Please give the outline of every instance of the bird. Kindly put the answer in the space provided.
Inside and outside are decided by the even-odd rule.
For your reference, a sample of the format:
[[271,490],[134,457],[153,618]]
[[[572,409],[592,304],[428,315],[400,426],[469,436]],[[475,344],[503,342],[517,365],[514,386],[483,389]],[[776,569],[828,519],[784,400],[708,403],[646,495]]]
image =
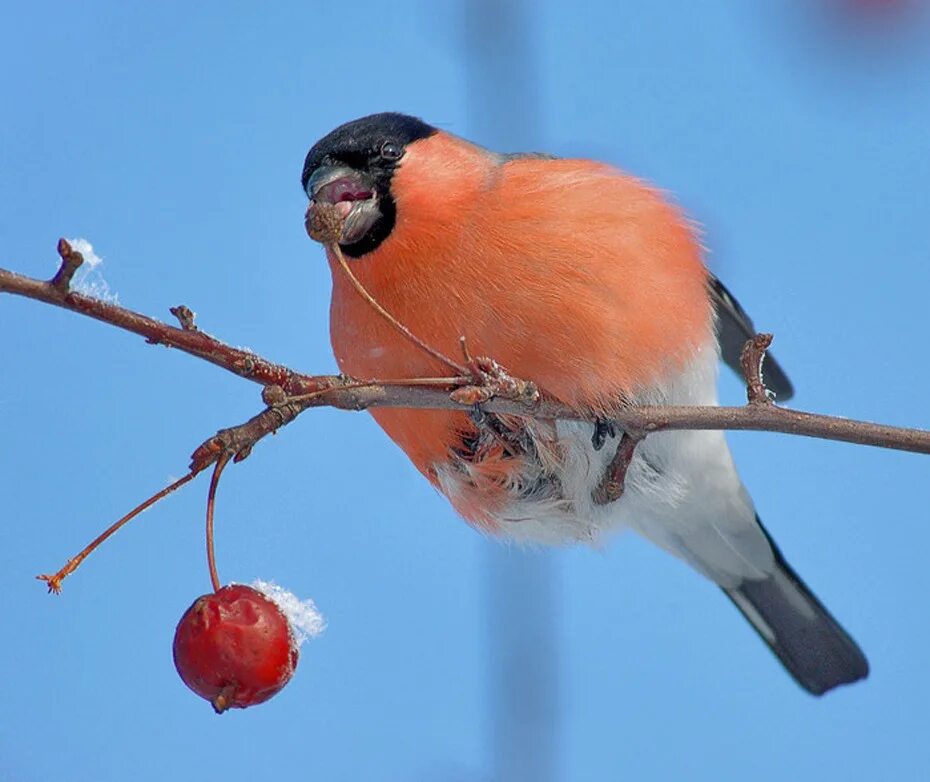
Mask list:
[[[575,413],[571,421],[491,414],[480,410],[372,409],[374,420],[464,519],[484,533],[527,544],[596,544],[613,531],[629,528],[680,559],[721,588],[795,680],[814,696],[867,677],[870,667],[861,649],[793,570],[761,522],[721,431],[661,431],[633,443],[619,496],[597,496],[626,441],[610,417],[633,405],[716,405],[718,361],[738,371],[740,348],[755,332],[752,321],[728,289],[707,268],[697,226],[657,188],[607,163],[532,153],[497,153],[404,113],[383,112],[344,123],[313,144],[304,161],[301,182],[308,201],[307,224],[325,210],[338,209],[343,220],[337,248],[330,244],[325,252],[333,275],[329,336],[340,371],[354,378],[388,380],[449,376],[449,356],[484,356]],[[790,398],[794,390],[780,364],[766,360],[767,387],[780,399]],[[380,313],[358,291],[360,286],[384,313]]]

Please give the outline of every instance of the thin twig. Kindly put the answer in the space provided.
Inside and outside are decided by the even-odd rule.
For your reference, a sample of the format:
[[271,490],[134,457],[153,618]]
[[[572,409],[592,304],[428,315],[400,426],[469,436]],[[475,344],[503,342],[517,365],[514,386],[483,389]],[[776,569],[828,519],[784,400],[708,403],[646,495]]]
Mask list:
[[[461,346],[469,367],[461,367],[419,341],[385,311],[384,315],[417,345],[459,372],[456,377],[363,380],[344,376],[306,376],[250,352],[234,348],[196,329],[191,311],[183,306],[170,309],[182,325],[180,329],[119,306],[70,291],[70,281],[83,259],[63,238],[57,246],[62,262],[53,280],[41,281],[0,269],[0,291],[55,305],[145,337],[148,342],[176,348],[265,386],[262,394],[267,408],[241,425],[222,430],[199,445],[192,455],[189,473],[153,495],[108,528],[54,574],[36,576],[47,583],[50,592],[60,593],[62,583],[96,548],[137,515],[186,483],[211,464],[215,465],[207,500],[206,525],[208,563],[214,590],[221,589],[214,555],[213,520],[217,487],[225,465],[245,459],[258,441],[288,424],[307,408],[327,405],[349,410],[389,407],[467,411],[478,389],[483,412],[550,419],[597,421],[595,415],[571,408],[538,393],[532,382],[510,376],[490,358],[471,359],[463,338]],[[772,404],[762,381],[761,366],[772,335],[759,334],[747,343],[740,359],[747,383],[748,403],[742,407],[635,407],[617,411],[610,420],[625,432],[593,500],[601,505],[619,498],[637,442],[652,432],[676,429],[770,431],[930,454],[930,431],[882,425],[785,409]],[[350,280],[355,280],[337,246],[337,254]],[[364,288],[359,284],[355,287],[364,296]],[[368,296],[376,310],[380,305]]]
[[[313,376],[301,374],[249,352],[236,349],[200,331],[187,332],[127,309],[73,292],[64,294],[49,283],[0,269],[0,291],[52,304],[140,335],[153,343],[167,345],[203,359],[254,382],[283,389],[286,396],[316,395],[305,402],[277,405],[259,414],[245,424],[221,431],[195,451],[191,467],[203,469],[213,463],[226,445],[244,456],[255,442],[293,420],[307,407],[330,406],[346,410],[361,410],[379,407],[463,410],[467,409],[450,398],[448,389],[413,386],[388,386],[367,380],[340,376]],[[647,433],[672,429],[768,431],[930,454],[930,431],[884,425],[798,411],[762,404],[739,407],[633,407],[611,415],[620,428]],[[528,416],[541,419],[594,420],[596,415],[570,408],[544,396],[532,406],[518,400],[494,398],[481,405],[488,412]]]
[[195,323],[195,314],[190,308],[185,305],[179,305],[168,309],[178,320],[183,331],[197,331],[198,329]]
[[773,340],[773,334],[760,333],[755,335],[745,343],[741,352],[740,363],[747,386],[747,399],[750,404],[773,404],[772,398],[765,387],[762,376],[762,368],[766,353]]
[[[239,376],[264,385],[278,384],[289,393],[309,393],[319,389],[307,375],[297,380],[293,371],[248,351],[232,347],[200,331],[186,331],[120,306],[57,286],[51,282],[31,278],[0,268],[0,291],[44,302],[109,324],[144,337],[147,342],[178,349],[221,367]],[[54,279],[67,278],[70,261],[65,259]],[[64,239],[58,244],[67,257],[72,258],[70,246]]]
[[105,530],[53,575],[43,574],[35,577],[47,583],[49,592],[59,594],[61,590],[61,584],[63,580],[77,569],[85,559],[105,541],[130,521],[144,511],[194,478],[197,473],[191,472],[162,489],[141,503]]
[[50,285],[55,289],[63,293],[67,293],[69,289],[71,281],[78,268],[83,264],[84,260],[81,253],[73,249],[68,241],[62,238],[58,241],[57,251],[61,259],[61,263],[55,275],[50,281]]
[[[340,386],[340,390],[345,391],[374,387],[408,387],[457,388],[472,383],[472,378],[462,376],[452,377],[385,379],[362,381],[349,380]],[[334,389],[328,387],[307,394],[284,397],[277,402],[298,403],[309,402],[325,396]],[[262,398],[269,404],[275,404],[274,399],[269,400],[266,394]]]

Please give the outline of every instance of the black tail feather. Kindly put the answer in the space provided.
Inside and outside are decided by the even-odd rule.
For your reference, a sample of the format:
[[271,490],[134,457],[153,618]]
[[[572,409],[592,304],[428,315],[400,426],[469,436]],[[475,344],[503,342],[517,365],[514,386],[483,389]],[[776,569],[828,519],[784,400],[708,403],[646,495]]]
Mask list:
[[746,580],[737,587],[723,590],[739,609],[797,682],[812,694],[821,695],[835,687],[865,678],[869,672],[868,662],[858,645],[838,623],[787,563],[769,536],[775,556],[776,570],[765,580]]

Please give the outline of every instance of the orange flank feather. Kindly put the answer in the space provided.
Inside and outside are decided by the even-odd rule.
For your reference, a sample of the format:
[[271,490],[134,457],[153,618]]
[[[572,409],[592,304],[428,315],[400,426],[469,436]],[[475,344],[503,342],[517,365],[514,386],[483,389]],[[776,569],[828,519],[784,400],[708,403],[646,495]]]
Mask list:
[[[694,233],[685,218],[655,190],[607,165],[581,160],[556,160],[528,157],[506,160],[452,135],[441,132],[410,144],[391,182],[398,216],[392,234],[375,250],[349,262],[355,275],[378,302],[423,341],[456,360],[461,356],[459,340],[464,334],[471,354],[491,356],[516,376],[536,382],[542,392],[582,411],[608,412],[680,371],[695,352],[711,342],[713,325],[706,273]],[[384,379],[442,375],[447,369],[403,338],[364,302],[331,257],[334,285],[331,314],[331,339],[341,371],[356,377]],[[475,431],[467,417],[459,413],[384,409],[372,413],[382,427],[435,484],[434,464],[445,462],[463,432]],[[513,471],[514,462],[486,457],[480,468],[492,485]],[[489,496],[485,493],[481,508],[457,508],[475,521],[487,517]]]

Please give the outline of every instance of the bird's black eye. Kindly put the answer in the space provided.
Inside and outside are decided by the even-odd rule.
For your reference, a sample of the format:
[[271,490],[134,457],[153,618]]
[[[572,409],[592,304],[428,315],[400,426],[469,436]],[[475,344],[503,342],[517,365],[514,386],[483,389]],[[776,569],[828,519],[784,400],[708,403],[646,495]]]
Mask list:
[[385,160],[394,161],[400,159],[403,153],[402,147],[397,143],[390,141],[386,141],[381,145],[380,152],[380,157]]

